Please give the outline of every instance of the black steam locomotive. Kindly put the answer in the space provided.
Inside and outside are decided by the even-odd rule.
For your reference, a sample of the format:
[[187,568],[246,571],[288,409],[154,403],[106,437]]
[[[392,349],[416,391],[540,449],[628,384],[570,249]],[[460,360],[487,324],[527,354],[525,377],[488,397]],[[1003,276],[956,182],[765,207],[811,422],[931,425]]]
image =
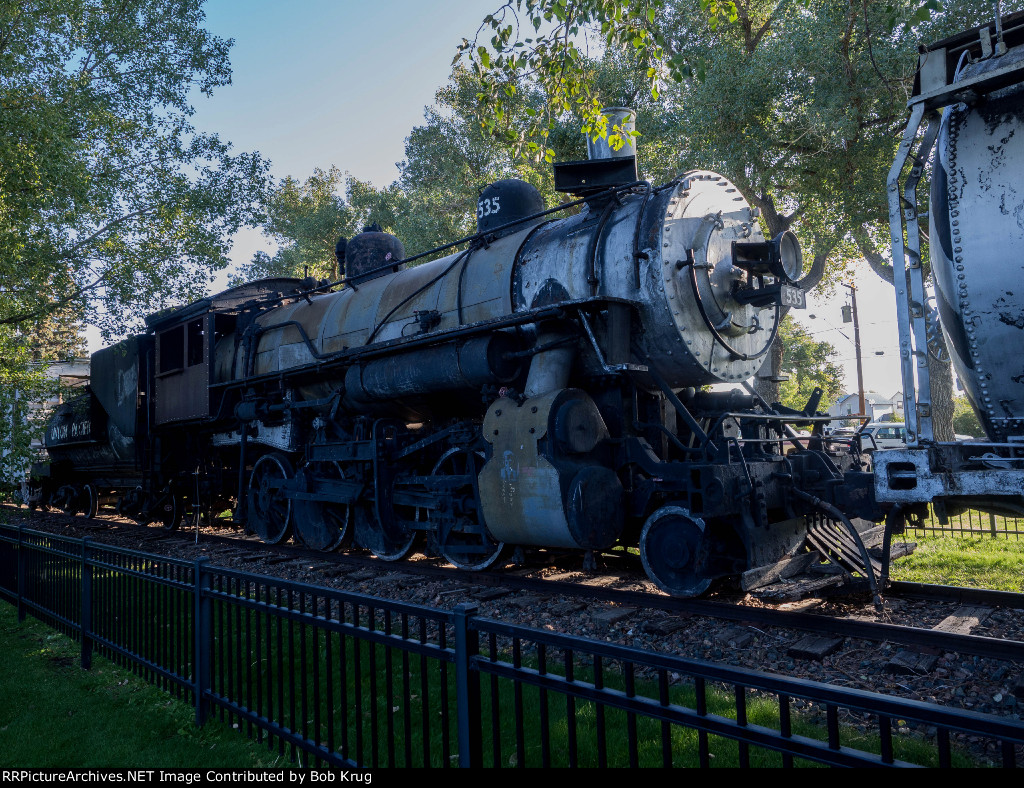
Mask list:
[[[55,413],[45,439],[51,462],[42,479],[48,504],[91,514],[102,504],[115,504],[121,513],[174,529],[186,518],[225,512],[269,544],[294,537],[324,552],[352,542],[387,561],[399,560],[417,546],[464,569],[486,569],[512,549],[577,550],[588,560],[615,546],[638,547],[649,577],[667,593],[689,597],[705,592],[713,580],[784,560],[812,543],[872,570],[857,528],[885,516],[873,498],[873,478],[856,445],[826,442],[815,400],[801,412],[769,407],[752,390],[709,391],[708,384],[743,384],[760,370],[786,310],[801,304],[814,273],[803,275],[799,246],[791,233],[765,241],[754,210],[726,177],[699,170],[659,187],[638,180],[634,156],[607,154],[556,166],[556,188],[577,198],[560,209],[546,210],[539,193],[521,180],[498,181],[481,192],[477,231],[457,252],[413,266],[395,237],[372,230],[354,237],[344,250],[345,277],[331,286],[292,278],[257,281],[148,318],[146,332],[93,354],[91,390]],[[797,439],[791,425],[813,428],[810,436]]]

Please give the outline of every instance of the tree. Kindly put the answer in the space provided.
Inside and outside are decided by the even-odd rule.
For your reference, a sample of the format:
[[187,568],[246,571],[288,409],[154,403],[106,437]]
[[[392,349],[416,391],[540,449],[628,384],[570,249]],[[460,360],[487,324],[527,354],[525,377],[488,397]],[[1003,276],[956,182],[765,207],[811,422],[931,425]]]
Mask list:
[[49,314],[71,310],[111,335],[121,333],[147,312],[163,305],[203,295],[212,272],[227,265],[231,234],[244,223],[252,223],[265,186],[267,164],[256,154],[235,154],[216,135],[199,133],[189,124],[191,89],[207,94],[230,81],[229,42],[204,31],[202,0],[55,0],[45,3],[1,2],[0,7],[0,251],[0,326],[25,326]]
[[[455,68],[447,85],[436,91],[435,105],[425,109],[425,123],[414,128],[406,140],[404,160],[399,163],[400,175],[396,185],[408,199],[398,233],[409,250],[423,251],[475,232],[476,204],[481,189],[490,182],[507,177],[521,177],[552,196],[551,179],[539,168],[522,158],[503,140],[480,126],[474,114],[476,89],[472,79],[463,69]],[[520,107],[529,100],[529,95],[523,92],[507,117],[508,123],[524,117]]]
[[408,193],[398,182],[380,190],[349,176],[333,165],[328,171],[318,169],[302,183],[290,175],[269,193],[265,209],[264,234],[279,246],[273,256],[260,251],[230,279],[233,285],[265,277],[312,277],[337,282],[340,276],[334,249],[339,237],[351,238],[373,223],[400,238],[409,256],[438,246],[469,233],[470,202],[454,209],[427,187]]
[[783,405],[798,410],[805,408],[815,388],[820,388],[823,393],[818,409],[824,411],[837,400],[842,391],[843,370],[832,360],[836,354],[835,348],[826,341],[815,341],[805,329],[787,316],[781,323],[779,334],[783,348],[782,369],[790,378],[780,385],[781,395],[779,400]]
[[[679,169],[696,166],[719,170],[735,182],[759,210],[768,236],[790,228],[800,235],[815,269],[829,277],[864,258],[882,278],[892,281],[892,268],[881,250],[888,248],[888,216],[885,183],[905,121],[905,108],[916,66],[918,41],[931,41],[989,19],[993,8],[987,0],[896,0],[885,3],[844,0],[520,0],[487,17],[473,41],[464,41],[461,50],[480,79],[479,108],[485,123],[497,126],[503,118],[505,97],[514,95],[521,81],[534,78],[548,91],[542,126],[574,106],[589,117],[605,100],[589,78],[580,38],[590,33],[594,41],[611,49],[630,48],[650,65],[646,73],[653,95],[675,109]],[[936,368],[932,379],[950,381],[949,373]],[[595,135],[604,132],[592,122],[583,126]],[[1004,13],[1024,4],[1003,3]]]
[[[435,104],[425,109],[425,122],[409,133],[398,180],[383,190],[345,175],[338,167],[316,171],[303,182],[288,176],[268,195],[264,233],[280,246],[273,256],[261,252],[232,279],[236,282],[274,275],[301,276],[308,274],[337,280],[334,249],[338,236],[350,237],[372,222],[401,239],[409,257],[475,233],[476,203],[482,187],[500,178],[519,177],[537,186],[551,203],[562,198],[554,192],[550,167],[522,159],[503,140],[481,128],[474,115],[476,88],[469,74],[456,67],[448,83],[437,91]],[[540,103],[538,94],[520,93],[519,109],[509,115],[521,123],[528,117],[522,108]],[[567,145],[583,146],[577,131],[564,138]]]
[[[483,187],[501,178],[519,178],[537,188],[551,208],[570,199],[555,191],[552,167],[542,156],[531,155],[522,141],[528,139],[534,120],[543,107],[545,97],[540,87],[527,81],[507,100],[499,129],[481,126],[477,112],[478,87],[471,73],[456,65],[448,83],[436,92],[434,105],[425,110],[425,123],[413,129],[406,141],[405,160],[399,163],[400,178],[392,188],[399,191],[402,199],[392,199],[392,210],[400,211],[390,221],[410,252],[420,252],[475,232],[477,198]],[[652,100],[643,83],[643,70],[632,53],[612,53],[588,64],[588,76],[619,104],[627,104],[642,110],[637,124],[645,139],[645,151],[672,144],[663,132],[673,125],[666,120],[663,105]],[[572,112],[547,129],[546,144],[557,160],[578,160],[586,157],[584,136],[579,132],[583,116]],[[662,181],[671,175],[659,167],[666,157],[651,154],[639,162],[647,177]]]
[[[543,94],[535,85],[525,84],[509,102],[502,124],[516,133],[503,133],[480,126],[476,110],[478,88],[471,73],[456,66],[448,82],[435,93],[435,103],[425,109],[424,123],[414,128],[406,139],[404,160],[399,163],[400,177],[387,188],[379,189],[343,175],[337,167],[315,173],[303,182],[289,176],[272,190],[265,208],[264,232],[280,246],[274,255],[260,253],[232,279],[237,282],[273,275],[304,276],[304,272],[333,279],[333,248],[338,235],[351,235],[372,221],[399,237],[410,257],[475,233],[476,204],[481,190],[488,184],[503,178],[518,178],[533,184],[551,207],[569,199],[555,191],[551,166],[540,157],[529,157],[509,139],[524,135],[543,104]],[[591,77],[620,102],[642,109],[638,125],[645,137],[645,150],[671,147],[673,139],[662,132],[673,125],[666,121],[661,103],[651,101],[640,66],[630,54],[611,53],[590,65]],[[550,128],[546,141],[558,160],[585,158],[585,142],[579,130],[582,116],[573,113]],[[669,157],[650,154],[641,163],[648,177],[663,181],[671,174],[659,166]]]
[[954,398],[953,430],[957,434],[967,435],[977,438],[985,438],[986,434],[975,411],[966,397],[961,395]]
[[[204,31],[202,0],[54,0],[24,3],[0,0],[0,412],[9,417],[0,429],[6,471],[24,469],[29,444],[38,425],[22,419],[22,403],[47,399],[52,392],[41,363],[64,356],[79,344],[78,329],[84,320],[100,327],[107,338],[125,332],[154,309],[204,296],[213,271],[227,266],[231,235],[244,223],[255,223],[266,184],[267,165],[258,154],[235,154],[216,135],[200,133],[190,125],[192,89],[208,94],[230,81],[229,42]],[[55,324],[68,332],[46,335]]]
[[[568,113],[582,116],[582,131],[608,137],[613,144],[622,144],[621,129],[608,128],[600,113],[601,103],[592,90],[590,43],[612,49],[631,46],[640,59],[653,61],[646,71],[649,84],[654,88],[656,72],[653,63],[663,52],[651,29],[664,0],[510,0],[484,19],[472,40],[464,37],[452,65],[465,57],[480,86],[481,123],[488,132],[502,136],[521,151],[554,161],[556,151],[548,145],[550,133]],[[533,82],[546,98],[539,111],[532,109],[527,113],[534,119],[526,135],[507,122],[515,107],[525,77]]]
[[269,194],[264,208],[266,216],[263,233],[278,243],[279,249],[272,257],[264,252],[258,252],[250,263],[240,269],[233,282],[238,283],[269,276],[310,276],[337,281],[339,274],[334,252],[336,241],[340,235],[350,236],[359,231],[361,215],[337,193],[342,189],[353,190],[354,180],[347,178],[333,165],[328,171],[318,169],[302,183],[289,175]]

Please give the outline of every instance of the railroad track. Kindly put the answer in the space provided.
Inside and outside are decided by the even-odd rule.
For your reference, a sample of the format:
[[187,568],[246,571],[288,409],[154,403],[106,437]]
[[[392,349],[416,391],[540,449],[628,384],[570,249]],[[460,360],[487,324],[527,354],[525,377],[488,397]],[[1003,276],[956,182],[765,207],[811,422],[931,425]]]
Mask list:
[[[438,559],[421,558],[399,562],[385,562],[365,554],[325,553],[290,544],[267,545],[251,537],[182,530],[166,532],[120,520],[99,519],[86,522],[74,517],[70,523],[97,538],[100,534],[126,529],[146,545],[177,545],[169,553],[178,555],[183,544],[202,545],[205,557],[234,566],[261,559],[275,574],[288,564],[300,565],[327,578],[343,575],[377,576],[377,588],[385,592],[388,576],[417,576],[455,585],[466,598],[493,598],[492,590],[553,598],[611,605],[638,611],[659,611],[665,614],[707,618],[751,627],[793,630],[819,636],[825,640],[851,638],[880,644],[887,643],[916,651],[927,650],[1024,663],[1024,641],[971,634],[957,624],[955,606],[970,611],[960,619],[976,616],[978,608],[1024,609],[1024,594],[894,582],[887,593],[890,598],[922,599],[953,608],[944,622],[954,619],[953,630],[878,621],[853,616],[789,610],[713,599],[680,599],[664,595],[650,584],[628,555],[609,555],[606,560],[618,565],[612,574],[592,575],[547,564],[474,572],[455,569]],[[615,585],[643,585],[650,590],[616,589]]]

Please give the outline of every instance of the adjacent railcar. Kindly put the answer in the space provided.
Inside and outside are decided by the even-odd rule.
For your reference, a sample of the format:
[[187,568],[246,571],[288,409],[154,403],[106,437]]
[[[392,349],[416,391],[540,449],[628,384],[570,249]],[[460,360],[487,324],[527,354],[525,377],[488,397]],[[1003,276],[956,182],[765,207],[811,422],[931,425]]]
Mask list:
[[[1024,196],[1020,185],[1024,170],[1024,13],[1013,14],[923,48],[906,131],[889,179],[890,216],[897,287],[897,307],[909,447],[876,455],[876,498],[902,515],[929,504],[942,516],[970,507],[1008,516],[1024,515],[1024,370],[1018,350],[1024,328],[1024,294],[1021,253],[1024,243]],[[966,442],[934,439],[928,356],[948,353],[958,378],[987,435],[987,439]],[[926,211],[930,227],[928,253],[932,282],[926,281],[920,225]],[[930,174],[930,204],[919,207],[918,185]],[[927,308],[934,295],[935,309]]]

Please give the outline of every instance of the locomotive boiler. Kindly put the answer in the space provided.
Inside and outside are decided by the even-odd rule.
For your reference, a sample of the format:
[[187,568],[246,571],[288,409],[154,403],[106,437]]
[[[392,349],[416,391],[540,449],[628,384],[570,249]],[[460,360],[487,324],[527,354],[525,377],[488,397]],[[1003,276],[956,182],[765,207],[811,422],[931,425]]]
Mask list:
[[[710,383],[742,385],[761,369],[786,310],[801,303],[817,272],[803,273],[799,245],[790,233],[766,241],[754,210],[728,178],[698,170],[657,188],[637,178],[635,157],[627,151],[556,165],[556,189],[575,198],[554,210],[524,181],[500,180],[480,192],[477,232],[452,253],[429,260],[407,259],[399,239],[371,228],[343,246],[343,281],[327,285],[292,279],[262,280],[147,319],[147,333],[106,351],[122,384],[95,383],[88,399],[56,417],[71,424],[89,409],[105,414],[73,441],[49,440],[51,498],[69,509],[115,499],[122,512],[174,528],[184,517],[232,510],[233,519],[272,544],[290,536],[325,552],[351,542],[390,562],[418,547],[465,569],[484,569],[516,550],[578,550],[590,566],[603,550],[637,547],[651,580],[668,593],[689,597],[704,592],[714,580],[785,560],[809,545],[873,579],[872,564],[859,534],[864,522],[884,516],[872,496],[872,479],[855,445],[826,443],[815,397],[802,412],[769,406],[750,390],[706,391]],[[132,437],[119,456],[91,465],[85,453],[98,456],[120,436]],[[790,424],[815,428],[811,439],[795,440]]]

